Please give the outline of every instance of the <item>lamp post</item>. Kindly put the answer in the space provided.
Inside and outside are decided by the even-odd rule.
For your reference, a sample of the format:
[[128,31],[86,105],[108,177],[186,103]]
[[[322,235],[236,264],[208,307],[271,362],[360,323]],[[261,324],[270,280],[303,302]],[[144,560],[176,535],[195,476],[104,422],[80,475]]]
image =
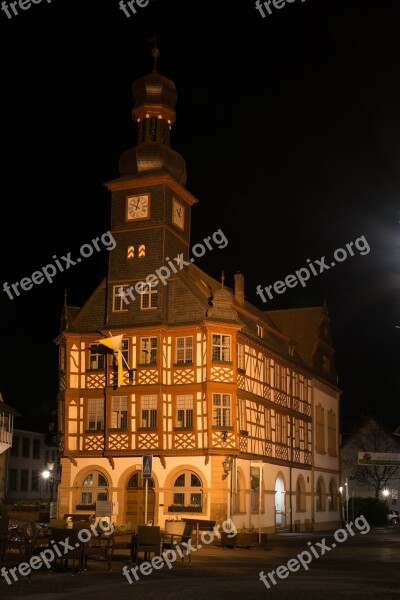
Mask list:
[[50,500],[49,501],[51,505],[53,502],[54,489],[56,482],[56,480],[54,476],[53,477],[54,463],[47,463],[47,468],[42,471],[42,476],[44,480],[49,481],[50,496]]
[[228,495],[227,510],[227,521],[229,521],[231,517],[231,506],[232,484],[232,471],[233,461],[232,457],[228,456],[222,463],[223,468],[224,472],[223,475],[223,479],[226,479],[230,473],[230,478]]

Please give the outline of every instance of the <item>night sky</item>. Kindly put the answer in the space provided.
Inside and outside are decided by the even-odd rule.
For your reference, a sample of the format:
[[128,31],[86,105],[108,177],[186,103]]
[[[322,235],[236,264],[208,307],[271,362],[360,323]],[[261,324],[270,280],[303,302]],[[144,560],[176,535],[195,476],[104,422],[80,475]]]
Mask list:
[[[235,271],[244,272],[246,298],[264,310],[321,305],[327,295],[342,398],[342,420],[353,420],[368,410],[394,427],[400,425],[399,394],[400,250],[400,5],[398,1],[296,0],[262,19],[253,0],[234,2],[192,2],[152,0],[128,19],[119,7],[119,0],[43,0],[9,19],[0,11],[2,199],[0,304],[1,360],[0,385],[5,401],[21,412],[25,423],[47,425],[57,400],[58,354],[53,341],[58,333],[65,288],[69,305],[82,305],[105,275],[108,253],[105,249],[62,273],[11,300],[3,290],[3,282],[17,282],[69,252],[77,255],[81,246],[110,229],[110,195],[102,183],[118,177],[118,160],[123,151],[136,144],[136,128],[131,119],[131,82],[152,70],[150,38],[157,32],[160,52],[159,72],[177,83],[177,121],[172,131],[172,147],[186,158],[189,191],[200,200],[192,212],[192,244],[221,228],[229,241],[227,248],[210,252],[195,262],[217,279],[224,269],[227,285],[232,286]],[[364,235],[371,250],[363,255],[358,252],[299,286],[263,303],[256,293],[256,285],[268,286],[325,255],[329,266],[334,252]]]

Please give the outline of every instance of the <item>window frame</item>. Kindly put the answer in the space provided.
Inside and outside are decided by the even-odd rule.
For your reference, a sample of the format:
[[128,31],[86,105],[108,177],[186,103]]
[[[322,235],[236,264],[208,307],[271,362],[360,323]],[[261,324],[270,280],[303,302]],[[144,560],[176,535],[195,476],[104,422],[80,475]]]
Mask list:
[[[158,307],[158,294],[157,283],[153,284],[145,284],[145,283],[141,286],[140,293],[140,310],[156,310]],[[148,306],[144,306],[145,302],[144,301],[147,297]],[[155,298],[155,304],[152,303]]]
[[[139,429],[144,430],[156,430],[158,422],[158,394],[147,394],[145,395],[141,395],[140,400],[140,425]],[[147,417],[144,418],[144,413],[147,413]]]
[[[142,366],[153,365],[157,365],[158,345],[158,336],[149,336],[145,337],[140,337],[140,351],[141,361],[139,364]],[[144,342],[147,341],[146,343],[149,343],[150,349],[149,351],[145,346]],[[150,360],[143,360],[144,356],[147,353]],[[152,347],[153,342],[155,339],[155,345]],[[152,360],[152,356],[155,356],[155,360]]]
[[[105,423],[104,414],[104,397],[102,398],[88,398],[87,409],[87,426],[86,433],[97,433],[104,432]],[[93,421],[92,421],[95,425],[95,427],[91,428],[91,416],[94,416]],[[96,402],[96,405],[93,404]]]
[[[176,365],[193,364],[193,336],[180,336],[176,338],[175,349],[175,353]],[[181,350],[183,353],[183,360],[179,360],[178,354]],[[183,340],[183,347],[181,348],[178,347],[179,343],[179,340]],[[186,344],[189,339],[190,341],[190,345]],[[187,358],[187,352],[190,356],[190,359]]]
[[129,301],[127,300],[126,302],[122,299],[127,297],[125,291],[131,287],[129,284],[122,284],[124,285],[118,284],[120,285],[114,285],[113,287],[112,308],[112,312],[115,313],[127,312],[128,310]]
[[[211,336],[211,357],[213,363],[231,363],[232,353],[232,337],[230,334],[212,333]],[[223,343],[227,340],[229,340],[229,344]],[[219,341],[215,339],[219,337]]]
[[[193,394],[181,394],[176,396],[176,411],[175,415],[176,417],[175,422],[178,429],[194,429],[194,399]],[[180,421],[179,418],[179,414],[180,412],[184,414],[180,415],[183,417]],[[181,407],[178,405],[182,403]]]
[[128,396],[112,396],[111,407],[111,424],[110,429],[117,429],[128,430]]
[[[232,428],[232,394],[228,393],[213,393],[212,398],[212,419],[213,427],[219,429]],[[223,404],[227,399],[229,404]],[[215,404],[219,400],[221,404]],[[226,418],[227,413],[229,418],[227,420]]]

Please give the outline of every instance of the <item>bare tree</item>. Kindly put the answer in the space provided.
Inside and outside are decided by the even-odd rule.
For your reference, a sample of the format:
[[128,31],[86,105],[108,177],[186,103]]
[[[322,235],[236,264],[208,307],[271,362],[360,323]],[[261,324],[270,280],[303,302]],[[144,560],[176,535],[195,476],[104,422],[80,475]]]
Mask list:
[[[396,439],[392,434],[387,432],[377,421],[371,419],[361,426],[351,438],[351,446],[359,452],[400,453],[400,446]],[[376,498],[379,498],[381,492],[387,485],[390,480],[400,478],[400,467],[379,465],[358,465],[358,457],[356,451],[353,458],[342,462],[342,467],[352,468],[350,478],[355,479],[359,486],[368,486],[374,489]]]

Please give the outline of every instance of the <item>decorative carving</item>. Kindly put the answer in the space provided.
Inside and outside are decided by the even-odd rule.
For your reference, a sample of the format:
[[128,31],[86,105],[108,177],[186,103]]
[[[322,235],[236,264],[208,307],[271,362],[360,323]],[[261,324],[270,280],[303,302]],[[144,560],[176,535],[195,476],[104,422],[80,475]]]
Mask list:
[[105,457],[108,459],[109,463],[113,470],[115,469],[115,464],[114,459],[113,457],[109,455],[109,456]]
[[162,455],[160,455],[160,461],[164,469],[166,469],[166,461],[164,456]]

